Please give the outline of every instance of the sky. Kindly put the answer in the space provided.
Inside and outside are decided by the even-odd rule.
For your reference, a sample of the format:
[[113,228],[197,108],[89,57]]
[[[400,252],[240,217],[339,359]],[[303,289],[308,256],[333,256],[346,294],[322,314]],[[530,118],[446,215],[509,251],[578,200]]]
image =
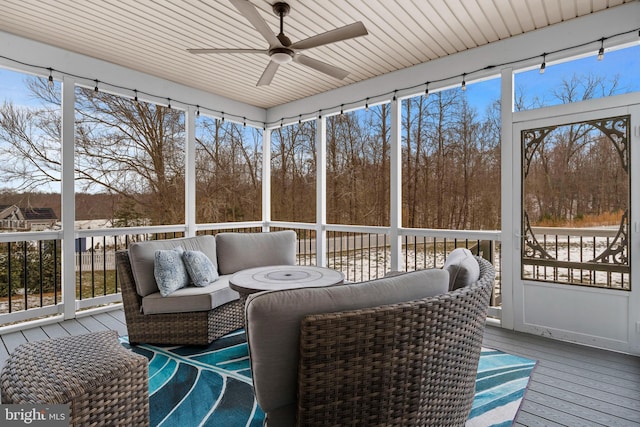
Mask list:
[[[535,96],[544,99],[545,106],[558,105],[559,101],[553,99],[551,91],[559,86],[564,79],[568,79],[574,74],[585,76],[590,74],[607,76],[611,78],[617,74],[619,78],[619,87],[618,94],[640,91],[640,45],[635,45],[630,47],[606,52],[602,61],[598,61],[596,54],[571,61],[555,64],[547,64],[543,75],[538,68],[522,72],[516,73],[514,80],[514,86],[517,92],[522,92],[530,99]],[[482,113],[486,105],[500,96],[500,78],[467,85],[467,99],[471,105],[477,108],[479,113]]]

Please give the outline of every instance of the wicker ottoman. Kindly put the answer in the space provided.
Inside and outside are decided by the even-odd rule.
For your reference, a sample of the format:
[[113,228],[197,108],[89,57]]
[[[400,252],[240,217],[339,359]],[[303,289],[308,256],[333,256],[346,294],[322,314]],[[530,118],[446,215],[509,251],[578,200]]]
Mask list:
[[113,426],[136,426],[149,425],[148,384],[147,359],[124,348],[119,342],[116,331],[105,331],[77,336],[60,338],[23,344],[12,353],[0,375],[0,382],[2,403],[9,404],[47,403],[52,404],[70,404],[70,425]]

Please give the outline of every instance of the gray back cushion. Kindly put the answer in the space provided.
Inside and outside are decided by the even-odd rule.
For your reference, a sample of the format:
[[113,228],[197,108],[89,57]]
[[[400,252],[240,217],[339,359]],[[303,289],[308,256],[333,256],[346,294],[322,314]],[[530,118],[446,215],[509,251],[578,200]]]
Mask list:
[[449,286],[449,290],[453,290],[473,284],[479,279],[480,271],[478,263],[471,252],[465,248],[457,248],[450,252],[443,267],[443,268],[449,272],[449,278],[450,282]]
[[291,230],[273,232],[257,233],[217,233],[216,238],[218,266],[220,274],[231,274],[244,269],[272,265],[296,265],[296,233]]
[[186,250],[202,251],[212,262],[217,270],[216,241],[212,235],[205,235],[193,237],[149,241],[132,243],[129,248],[129,254],[133,276],[135,281],[137,293],[143,297],[159,291],[154,275],[154,260],[156,250],[172,249],[179,246]]
[[311,314],[337,312],[409,301],[447,293],[449,281],[448,271],[439,269],[429,269],[366,282],[318,288],[303,288],[285,291],[264,292],[249,295],[246,305],[247,338],[249,346],[252,373],[257,400],[261,408],[267,412],[275,410],[295,411],[299,346],[300,324],[304,317]]

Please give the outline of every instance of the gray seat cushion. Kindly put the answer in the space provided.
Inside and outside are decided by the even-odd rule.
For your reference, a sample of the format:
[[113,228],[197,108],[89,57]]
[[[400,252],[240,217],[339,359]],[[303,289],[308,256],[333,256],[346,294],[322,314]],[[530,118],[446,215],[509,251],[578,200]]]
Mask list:
[[467,248],[457,248],[450,252],[443,267],[443,268],[449,272],[449,290],[453,290],[473,284],[478,280],[480,273],[479,266],[472,253]]
[[239,298],[239,294],[228,286],[228,280],[230,276],[220,276],[218,280],[203,287],[189,286],[177,290],[169,295],[164,297],[158,292],[146,296],[142,298],[142,309],[144,314],[175,313],[201,311],[208,311]]
[[218,262],[218,269],[221,274],[231,274],[244,269],[272,265],[296,265],[296,233],[291,230],[263,233],[217,233],[216,242]]
[[295,418],[300,322],[306,316],[311,314],[337,312],[368,307],[373,307],[419,299],[442,294],[448,291],[449,275],[446,270],[431,269],[413,272],[397,276],[365,282],[321,288],[303,288],[285,291],[265,292],[249,295],[246,305],[247,333],[254,386],[258,403],[265,412],[277,411],[279,417],[290,419],[291,413],[282,413],[292,411]]
[[203,235],[194,237],[140,242],[132,243],[129,248],[129,254],[133,276],[135,280],[137,294],[143,297],[155,293],[159,291],[154,275],[154,260],[156,250],[172,249],[179,246],[186,250],[195,250],[203,252],[211,261],[217,270],[216,241],[212,235]]

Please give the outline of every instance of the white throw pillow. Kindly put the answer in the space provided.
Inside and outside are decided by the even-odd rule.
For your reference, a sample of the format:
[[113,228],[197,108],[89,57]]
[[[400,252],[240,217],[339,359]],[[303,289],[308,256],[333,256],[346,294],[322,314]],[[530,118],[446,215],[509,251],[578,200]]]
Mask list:
[[450,252],[443,267],[443,268],[449,272],[449,289],[450,291],[473,284],[479,279],[480,271],[478,263],[471,252],[465,248],[457,248]]

